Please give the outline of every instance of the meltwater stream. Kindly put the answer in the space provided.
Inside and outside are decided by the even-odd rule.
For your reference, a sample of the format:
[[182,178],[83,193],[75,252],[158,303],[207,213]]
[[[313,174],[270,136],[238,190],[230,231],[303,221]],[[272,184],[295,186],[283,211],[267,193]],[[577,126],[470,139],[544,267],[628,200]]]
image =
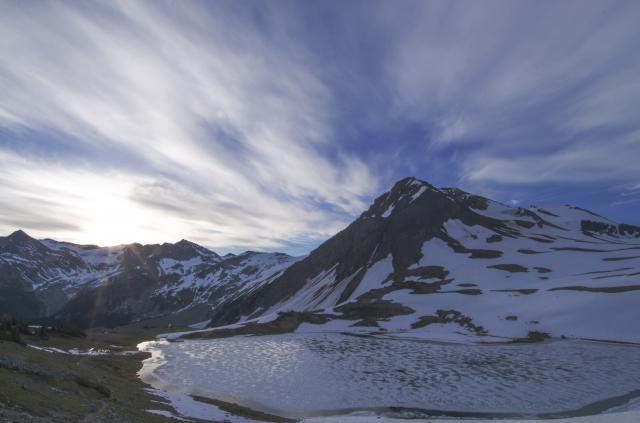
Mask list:
[[[501,415],[511,413],[521,416],[554,413],[568,415],[596,413],[640,394],[640,349],[636,346],[579,341],[560,341],[541,344],[511,345],[480,345],[448,344],[402,339],[359,337],[333,333],[323,333],[166,342],[147,342],[144,348],[156,352],[156,357],[145,364],[165,388],[197,393],[282,415],[300,417],[349,410],[381,409],[391,407],[415,410],[433,410]],[[615,403],[602,400],[623,396]]]

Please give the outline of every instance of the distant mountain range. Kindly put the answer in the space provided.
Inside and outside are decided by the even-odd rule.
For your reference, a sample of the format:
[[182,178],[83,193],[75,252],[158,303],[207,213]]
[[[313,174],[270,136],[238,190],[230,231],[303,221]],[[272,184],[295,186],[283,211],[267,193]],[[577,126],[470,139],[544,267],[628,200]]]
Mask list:
[[640,317],[640,227],[616,223],[574,206],[513,207],[453,188],[438,188],[414,178],[405,178],[381,195],[358,219],[302,259],[283,254],[248,252],[224,257],[189,241],[158,245],[134,244],[107,248],[33,239],[20,230],[0,240],[0,311],[29,319],[48,316],[55,321],[67,320],[84,327],[136,324],[196,324],[214,326],[238,322],[261,324],[296,315],[293,331],[313,326],[314,330],[371,331],[450,339],[462,336],[485,336],[519,338],[547,335],[640,342],[636,323]]
[[191,324],[206,320],[219,303],[234,298],[253,286],[276,276],[297,259],[282,253],[262,253],[249,251],[238,255],[229,254],[223,257],[201,246],[185,240],[172,244],[168,243],[148,245],[134,244],[111,247],[101,247],[90,245],[77,245],[48,239],[39,241],[20,230],[0,240],[0,314],[7,314],[29,320],[48,317],[53,321],[68,321],[82,327],[106,326],[110,327],[130,324],[143,321],[149,325]]

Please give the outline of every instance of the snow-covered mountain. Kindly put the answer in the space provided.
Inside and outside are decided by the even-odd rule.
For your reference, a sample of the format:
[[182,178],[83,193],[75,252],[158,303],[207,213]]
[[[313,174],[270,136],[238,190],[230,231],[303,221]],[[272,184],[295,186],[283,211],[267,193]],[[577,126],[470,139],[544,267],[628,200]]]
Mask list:
[[470,336],[540,339],[547,335],[640,342],[640,332],[636,324],[640,319],[640,228],[616,223],[583,209],[571,206],[513,207],[456,189],[440,189],[414,178],[400,180],[389,192],[382,195],[354,222],[276,278],[252,288],[244,295],[219,307],[212,322],[212,327],[242,321],[254,331],[263,324],[262,332],[306,329],[387,332],[447,339]]
[[80,246],[48,240],[39,241],[19,230],[6,237],[0,237],[0,312],[27,318],[47,315],[56,311],[71,297],[84,287],[94,286],[117,271],[116,257],[124,247],[102,248],[94,246]]
[[211,311],[221,302],[234,298],[255,285],[278,275],[296,259],[285,254],[249,252],[221,257],[214,252],[189,241],[148,245],[134,244],[111,247],[72,244],[48,239],[39,241],[19,230],[6,237],[0,237],[0,312],[27,319],[51,316],[56,320],[70,321],[83,327],[102,326],[114,326],[143,321],[147,324],[190,324],[206,320]]

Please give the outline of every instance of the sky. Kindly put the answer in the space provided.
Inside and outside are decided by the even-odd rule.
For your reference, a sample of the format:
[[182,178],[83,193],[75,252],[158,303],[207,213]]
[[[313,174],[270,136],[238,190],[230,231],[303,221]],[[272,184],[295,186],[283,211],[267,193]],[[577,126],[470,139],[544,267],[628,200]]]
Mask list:
[[0,235],[22,228],[34,237],[104,245],[169,242],[185,238],[222,252],[250,249],[304,254],[357,218],[370,202],[404,176],[415,176],[438,186],[453,186],[503,202],[520,205],[575,204],[620,222],[640,223],[640,1],[319,1],[125,1],[93,2],[0,1]]

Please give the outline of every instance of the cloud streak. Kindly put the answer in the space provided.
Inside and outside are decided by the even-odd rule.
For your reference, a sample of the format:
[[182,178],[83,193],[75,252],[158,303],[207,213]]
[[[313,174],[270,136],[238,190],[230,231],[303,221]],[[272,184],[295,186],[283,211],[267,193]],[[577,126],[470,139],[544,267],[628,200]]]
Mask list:
[[640,5],[635,2],[570,1],[550,3],[490,1],[486,2],[461,1],[457,2],[418,2],[410,12],[391,12],[393,19],[413,29],[397,34],[398,44],[387,66],[389,77],[398,94],[395,113],[432,124],[431,152],[453,147],[458,152],[459,180],[471,184],[477,181],[520,184],[550,181],[600,180],[637,181],[640,177],[640,167],[633,166],[630,159],[640,157],[640,79],[640,56],[636,53],[640,44],[640,30],[636,23],[640,15]]
[[[3,161],[3,192],[10,203],[30,207],[28,198],[36,193],[57,205],[63,219],[86,225],[136,227],[144,220],[149,229],[130,232],[143,238],[137,241],[156,241],[182,235],[213,245],[228,246],[239,243],[269,247],[294,236],[326,237],[346,222],[348,217],[364,206],[363,199],[377,188],[375,177],[362,161],[341,151],[340,146],[331,142],[331,93],[299,57],[307,54],[303,47],[288,39],[281,45],[266,43],[267,38],[233,12],[205,9],[202,4],[164,4],[159,7],[137,2],[104,3],[77,7],[61,3],[32,5],[5,4],[0,32],[3,61],[0,70],[0,126],[9,129]],[[89,164],[60,158],[60,163],[50,163],[20,149],[20,135],[25,130],[36,131],[40,141],[34,153],[41,156],[58,150],[48,132],[60,132],[67,143],[82,144],[95,153]],[[93,209],[83,210],[83,205],[100,203],[121,204],[121,214],[114,208],[97,220]],[[89,180],[100,190],[101,199],[87,195],[83,182]],[[138,222],[132,222],[131,210],[144,210]],[[61,233],[62,237],[83,240],[83,234]],[[23,162],[8,159],[10,152],[26,157]],[[40,180],[56,181],[54,186],[35,184]],[[101,155],[119,157],[127,160],[104,160]],[[23,220],[28,229],[36,229],[28,220]]]

